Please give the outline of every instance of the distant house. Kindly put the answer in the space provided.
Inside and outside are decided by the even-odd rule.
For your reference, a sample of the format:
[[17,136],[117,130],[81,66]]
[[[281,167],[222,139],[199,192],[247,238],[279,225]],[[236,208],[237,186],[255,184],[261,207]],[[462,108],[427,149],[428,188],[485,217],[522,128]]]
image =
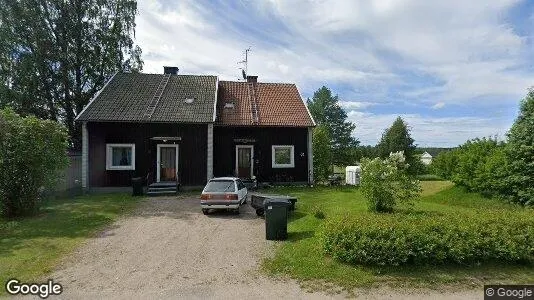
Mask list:
[[215,176],[237,176],[247,180],[254,178],[261,182],[288,182],[309,183],[313,182],[312,130],[315,124],[295,84],[257,82],[257,76],[249,76],[244,82],[219,81],[217,76],[205,75],[178,75],[178,68],[166,67],[163,74],[116,73],[77,117],[76,121],[82,124],[82,186],[87,189],[131,186],[131,177],[144,177],[152,184],[178,182],[183,186],[201,186]]
[[426,165],[427,165],[431,164],[433,156],[429,154],[429,153],[425,151],[421,156],[421,162]]

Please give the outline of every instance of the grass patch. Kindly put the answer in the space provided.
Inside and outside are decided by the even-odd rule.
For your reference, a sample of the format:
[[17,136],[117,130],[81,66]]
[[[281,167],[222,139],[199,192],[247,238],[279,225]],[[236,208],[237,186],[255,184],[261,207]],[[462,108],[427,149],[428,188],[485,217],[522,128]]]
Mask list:
[[[407,266],[387,267],[355,265],[346,264],[325,255],[318,233],[322,224],[331,218],[347,214],[357,216],[367,214],[367,204],[358,187],[335,187],[295,188],[282,187],[267,191],[271,193],[289,194],[298,197],[297,209],[291,217],[288,226],[289,235],[288,241],[278,244],[274,257],[263,260],[263,268],[268,274],[287,276],[303,281],[312,288],[316,285],[320,288],[324,287],[324,281],[348,289],[385,284],[393,286],[402,286],[438,288],[444,285],[469,286],[479,287],[485,283],[525,283],[534,282],[534,268],[530,266],[490,262],[482,265],[464,266]],[[423,193],[421,199],[417,201],[412,209],[400,208],[400,213],[420,214],[430,217],[450,213],[474,214],[478,211],[506,209],[513,213],[514,210],[521,210],[524,214],[524,209],[493,199],[484,198],[477,194],[469,193],[445,181],[422,181]],[[326,219],[318,219],[314,215],[318,208],[325,213]]]
[[[130,211],[137,204],[137,198],[121,194],[108,194],[106,195],[91,195],[65,199],[51,200],[46,202],[37,216],[28,218],[8,220],[0,219],[0,282],[4,283],[10,278],[16,278],[24,282],[33,282],[44,279],[50,274],[63,256],[69,253],[82,242],[96,232],[117,219],[120,215]],[[5,289],[1,289],[0,294],[5,293]]]
[[417,179],[421,181],[443,181],[444,179],[437,175],[431,174],[422,174],[417,176]]

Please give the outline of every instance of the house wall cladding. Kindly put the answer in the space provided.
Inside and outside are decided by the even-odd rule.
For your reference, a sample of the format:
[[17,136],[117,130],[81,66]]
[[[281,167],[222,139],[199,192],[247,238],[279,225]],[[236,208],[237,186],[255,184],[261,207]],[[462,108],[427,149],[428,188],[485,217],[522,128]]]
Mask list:
[[[259,182],[308,182],[308,177],[307,128],[279,127],[234,127],[216,126],[214,129],[214,174],[216,177],[225,176],[235,176],[235,170],[236,160],[235,145],[254,145],[254,174]],[[294,156],[295,168],[272,168],[272,145],[294,145]],[[235,141],[236,139],[255,140],[254,142],[249,142]]]
[[[205,184],[207,175],[207,124],[183,124],[153,123],[149,124],[139,123],[120,123],[106,122],[104,123],[88,123],[89,141],[89,174],[91,187],[102,187],[131,186],[131,177],[145,177],[150,171],[155,182],[156,174],[157,144],[179,144],[179,168],[180,181],[182,185],[196,186]],[[106,143],[134,143],[136,148],[135,170],[106,170]],[[167,142],[151,140],[152,137],[177,137],[181,137],[181,141],[167,141]]]

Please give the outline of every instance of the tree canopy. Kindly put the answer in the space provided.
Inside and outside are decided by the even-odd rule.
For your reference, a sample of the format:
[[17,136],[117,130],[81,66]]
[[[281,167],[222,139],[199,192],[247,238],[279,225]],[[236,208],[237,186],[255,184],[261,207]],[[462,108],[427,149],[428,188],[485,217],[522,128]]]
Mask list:
[[510,168],[509,183],[512,188],[512,196],[514,200],[520,203],[530,205],[534,205],[534,185],[531,183],[534,176],[534,88],[530,88],[526,97],[522,100],[519,114],[508,134],[508,144],[506,148],[506,152]]
[[95,94],[116,71],[135,71],[142,70],[141,49],[134,45],[135,16],[137,12],[137,2],[133,0],[44,0],[40,1],[30,0],[11,1],[7,0],[0,0],[0,108],[8,106],[23,116],[31,114],[44,118],[61,121],[66,125],[71,139],[71,145],[79,146],[79,127],[74,125],[74,118]]
[[333,159],[332,162],[338,165],[346,165],[352,163],[351,158],[352,154],[351,149],[360,143],[351,135],[356,126],[351,122],[347,120],[347,114],[339,104],[339,100],[337,95],[334,96],[329,88],[323,86],[315,92],[312,98],[307,100],[308,108],[315,121],[319,125],[324,125],[330,137],[330,146],[332,150]]
[[411,137],[409,128],[402,118],[399,116],[393,123],[391,127],[384,132],[380,141],[377,146],[378,155],[382,158],[387,158],[392,153],[402,151],[409,166],[408,170],[410,174],[416,173],[419,167],[420,163],[419,159],[415,155],[416,146],[414,144],[414,139]]
[[330,169],[332,162],[332,154],[331,149],[329,145],[330,139],[328,131],[324,125],[319,125],[314,129],[313,136],[313,154],[314,162],[313,166],[314,172],[314,177],[316,181],[323,181],[327,179],[330,173]]

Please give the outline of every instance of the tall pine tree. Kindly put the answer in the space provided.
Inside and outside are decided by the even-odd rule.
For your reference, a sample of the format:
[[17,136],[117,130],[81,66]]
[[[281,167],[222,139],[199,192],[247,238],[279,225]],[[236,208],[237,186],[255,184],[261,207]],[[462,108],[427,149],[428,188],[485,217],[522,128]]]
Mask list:
[[318,125],[323,125],[327,130],[330,137],[330,146],[332,150],[333,164],[340,165],[347,165],[352,163],[352,149],[360,143],[351,135],[356,126],[351,122],[347,121],[347,114],[341,107],[338,102],[339,100],[337,95],[333,96],[331,90],[324,86],[315,92],[311,100],[307,99],[307,104],[311,114]]
[[390,153],[401,151],[403,151],[407,162],[409,165],[408,173],[415,174],[419,168],[420,162],[415,153],[416,146],[414,144],[414,139],[411,138],[410,131],[407,125],[400,116],[392,123],[394,124],[384,132],[380,141],[377,147],[378,153],[381,158],[389,157]]

